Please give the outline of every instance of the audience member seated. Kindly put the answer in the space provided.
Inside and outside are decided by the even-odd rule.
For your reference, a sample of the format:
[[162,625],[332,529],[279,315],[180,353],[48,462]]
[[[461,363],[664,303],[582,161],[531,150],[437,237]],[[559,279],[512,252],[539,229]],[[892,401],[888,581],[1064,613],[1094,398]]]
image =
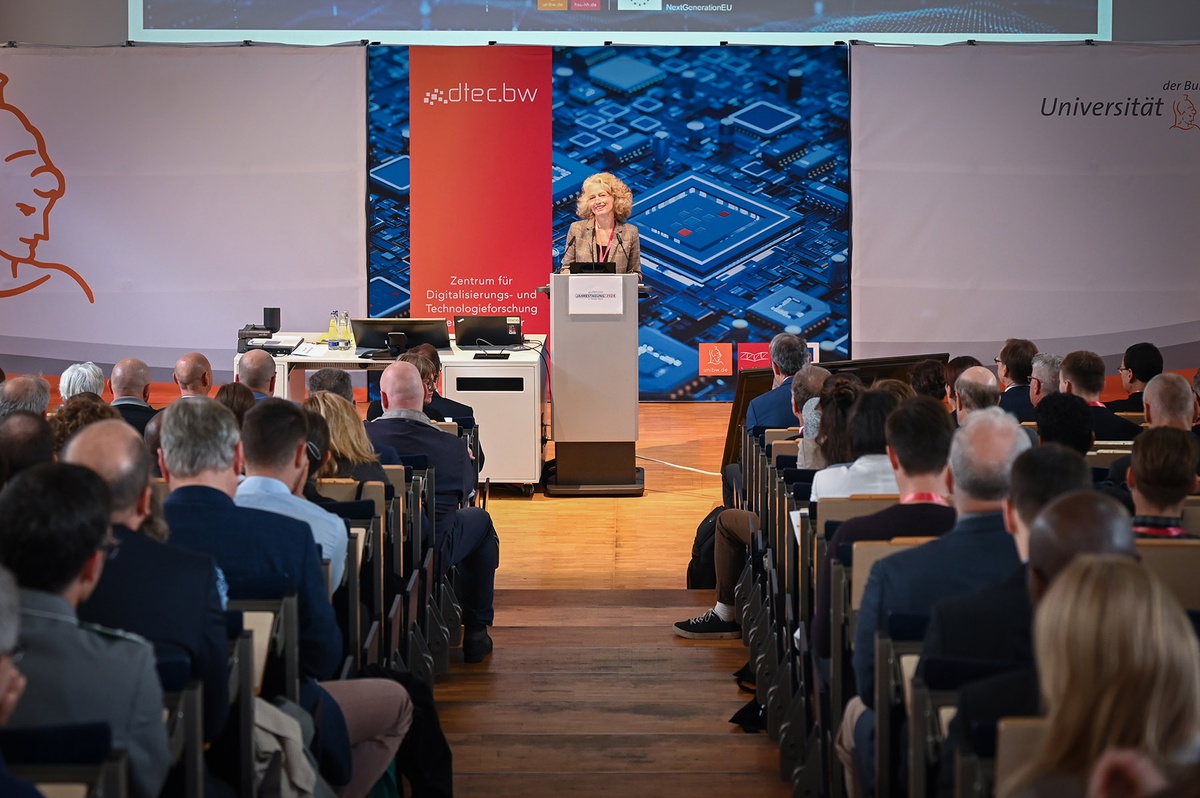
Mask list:
[[50,396],[50,385],[43,377],[30,375],[17,375],[0,383],[0,418],[18,410],[24,410],[44,417],[49,406]]
[[1190,621],[1169,590],[1150,572],[1128,557],[1109,555],[1082,555],[1063,570],[1038,606],[1034,628],[1036,659],[1047,716],[1044,740],[1030,763],[1000,788],[1000,795],[1023,796],[1084,795],[1090,770],[1107,748],[1116,746],[1141,750],[1157,768],[1195,763],[1200,755],[1200,646]]
[[997,406],[1000,399],[1000,388],[995,376],[990,370],[982,366],[973,366],[964,370],[955,383],[954,413],[957,424],[961,426],[970,413]]
[[223,730],[228,709],[228,659],[224,605],[214,560],[151,539],[139,530],[151,514],[150,457],[142,437],[127,423],[112,418],[87,426],[70,439],[63,452],[63,461],[93,469],[107,484],[111,500],[112,535],[120,553],[106,561],[103,576],[88,600],[77,609],[80,620],[138,634],[152,642],[159,656],[183,654],[190,659],[193,677],[203,682],[205,739],[212,740]]
[[160,447],[161,412],[148,421],[144,433],[144,438],[149,452],[152,459],[152,476],[156,478],[161,478],[162,474],[158,464]]
[[811,496],[811,502],[818,502],[822,499],[846,497],[856,494],[896,494],[898,489],[895,476],[888,457],[885,424],[889,413],[896,408],[898,401],[893,393],[871,389],[860,396],[850,411],[849,426],[851,453],[855,459],[849,464],[828,466],[814,474]]
[[481,662],[493,648],[487,629],[493,622],[494,577],[499,557],[499,541],[490,516],[484,509],[464,506],[473,495],[477,481],[476,468],[462,439],[436,428],[421,411],[425,394],[419,371],[411,363],[395,362],[383,372],[380,382],[384,415],[367,426],[369,436],[375,446],[391,446],[403,455],[425,455],[435,472],[435,544],[443,571],[455,566],[459,570],[464,625],[463,654],[466,662]]
[[1103,360],[1094,352],[1079,350],[1065,356],[1061,365],[1059,388],[1061,392],[1075,394],[1088,402],[1092,416],[1092,429],[1098,441],[1129,441],[1142,431],[1140,425],[1118,416],[1098,400],[1105,385],[1105,368]]
[[1128,395],[1126,399],[1116,400],[1106,403],[1108,408],[1114,412],[1143,412],[1143,394],[1148,383],[1155,377],[1163,373],[1164,363],[1161,352],[1154,344],[1145,342],[1135,344],[1126,349],[1118,371],[1123,389]]
[[[828,370],[814,363],[807,364],[794,375],[791,388],[792,400],[792,408],[795,416],[800,420],[801,436],[810,435],[815,437],[819,430],[819,423],[808,429],[802,413],[805,406],[811,400],[818,399],[826,380],[832,375]],[[819,422],[819,410],[815,415]]]
[[92,423],[107,419],[121,419],[120,413],[116,409],[105,403],[99,395],[91,392],[83,392],[72,395],[48,420],[54,432],[56,451],[60,451],[67,441],[75,432]]
[[813,648],[819,658],[828,659],[831,655],[830,625],[831,621],[831,563],[843,545],[863,541],[889,540],[895,537],[938,536],[954,526],[955,512],[949,505],[948,460],[954,428],[942,400],[943,393],[936,398],[927,394],[901,403],[886,419],[886,454],[894,473],[900,499],[896,505],[873,514],[848,520],[841,524],[828,543],[825,556],[820,565],[812,633]]
[[[411,721],[411,701],[401,686],[389,680],[366,679],[322,682],[319,686],[312,680],[330,677],[341,662],[342,642],[321,570],[317,547],[307,524],[279,514],[237,506],[233,501],[243,463],[243,449],[233,413],[212,400],[196,400],[171,404],[163,413],[160,464],[172,491],[163,507],[171,530],[170,544],[212,556],[228,578],[231,598],[261,595],[265,583],[287,582],[288,592],[297,594],[299,614],[299,657],[302,676],[301,702],[311,713],[320,707],[321,773],[335,783],[349,783],[340,794],[364,796],[388,765]],[[354,763],[348,768],[347,753]]]
[[929,396],[940,401],[944,402],[947,395],[947,385],[944,364],[940,361],[932,359],[926,359],[915,364],[910,375],[910,384],[918,396]]
[[1035,414],[1039,443],[1058,443],[1083,455],[1089,452],[1095,440],[1091,426],[1093,417],[1086,402],[1078,396],[1066,393],[1054,393],[1041,400],[1035,409]]
[[884,378],[873,381],[869,390],[886,393],[894,397],[897,403],[902,402],[915,397],[916,394],[911,385],[904,381],[892,378]]
[[248,351],[242,355],[238,362],[236,380],[242,383],[253,392],[254,398],[258,402],[270,397],[274,394],[276,379],[276,368],[274,360],[266,351],[258,349]]
[[398,361],[409,363],[418,369],[424,389],[424,395],[422,411],[431,421],[445,421],[445,417],[429,404],[436,387],[435,378],[436,370],[432,362],[424,355],[411,350],[399,356]]
[[794,425],[796,415],[792,410],[791,386],[794,375],[808,363],[809,357],[807,343],[802,337],[788,333],[780,333],[773,338],[769,346],[773,375],[773,386],[771,390],[753,399],[748,405],[745,423],[746,430],[756,427],[777,428],[786,428]]
[[[439,394],[437,389],[442,373],[442,365],[438,349],[431,344],[423,343],[411,348],[408,353],[424,355],[435,368],[431,379],[432,393],[427,405],[423,410],[430,418],[463,423],[474,419],[474,409],[470,406],[447,398]],[[381,402],[377,399],[368,405],[367,420],[373,420],[383,414]]]
[[956,384],[958,379],[966,369],[984,365],[976,358],[969,355],[962,355],[950,359],[945,366],[946,398],[948,406],[953,413],[957,401]]
[[309,461],[307,450],[308,425],[305,411],[291,402],[273,397],[259,403],[247,413],[241,432],[245,462],[246,477],[236,488],[235,502],[238,506],[252,508],[287,516],[306,523],[324,558],[330,561],[332,587],[337,588],[344,577],[348,537],[345,521],[303,498],[302,493],[307,477]]
[[[1130,517],[1116,500],[1086,487],[1058,495],[1045,504],[1028,527],[1027,606],[1019,609],[1020,595],[1008,595],[1012,615],[1006,619],[1010,631],[1001,634],[1012,643],[1010,660],[1015,666],[1011,671],[966,685],[959,693],[958,710],[950,726],[939,782],[939,796],[953,796],[953,757],[955,750],[970,750],[965,730],[979,723],[994,723],[1003,717],[1040,714],[1038,676],[1032,658],[1032,613],[1058,575],[1080,554],[1107,553],[1136,558]],[[962,597],[962,604],[938,603],[931,624],[937,623],[941,631],[934,633],[940,642],[934,652],[952,656],[968,651],[1005,660],[1001,649],[975,635],[971,638],[980,646],[960,646],[955,640],[971,610],[981,610],[989,596],[982,593]],[[1054,469],[1059,475],[1044,477],[1062,487],[1084,476],[1080,471],[1073,480],[1064,472],[1074,469],[1063,462]],[[1006,608],[1000,605],[977,616],[976,628],[982,629]],[[1021,531],[1024,517],[1021,500],[1006,511]],[[1034,481],[1039,475],[1034,470],[1020,476],[1022,484],[1040,492]],[[1042,459],[1041,449],[1063,449],[1052,445],[1033,450]],[[1018,543],[1024,538],[1019,530]]]
[[60,463],[36,465],[13,478],[0,495],[0,562],[14,573],[20,587],[23,665],[28,680],[25,692],[9,723],[13,727],[106,721],[112,730],[113,746],[128,752],[130,795],[143,798],[158,796],[171,762],[163,716],[163,698],[151,645],[139,636],[79,623],[75,610],[93,593],[115,544],[109,535],[109,494],[102,480],[86,467]]
[[232,382],[221,386],[217,391],[214,397],[216,401],[229,409],[234,415],[240,427],[244,422],[246,413],[257,404],[257,400],[253,392],[243,384],[239,382]]
[[325,367],[314,372],[308,377],[307,388],[310,395],[323,391],[331,392],[344,398],[353,406],[356,402],[350,373],[342,369]]
[[1036,344],[1029,340],[1010,338],[1005,343],[995,361],[997,365],[997,375],[1003,390],[998,404],[1001,408],[1017,417],[1020,422],[1033,421],[1033,407],[1030,394],[1030,379],[1032,375],[1032,360],[1038,352]]
[[[675,623],[673,629],[676,635],[691,639],[732,639],[741,635],[741,626],[734,618],[734,592],[736,583],[744,567],[751,536],[758,523],[757,515],[746,510],[730,508],[717,515],[714,536],[714,559],[716,575],[716,605],[702,615]],[[887,463],[886,446],[883,430],[887,415],[896,405],[895,397],[883,392],[865,392],[860,395],[850,412],[848,438],[852,455],[861,451],[862,456],[851,465],[834,467],[848,470],[857,467],[852,473],[840,473],[829,481],[830,496],[849,496],[841,488],[855,484],[876,487],[887,482],[878,478],[876,460],[882,458]],[[827,381],[827,386],[837,383],[855,394],[860,385],[840,377],[834,377]],[[891,483],[890,489],[851,491],[869,493],[895,493],[895,481],[889,465],[888,473]],[[823,422],[822,435],[827,430]]]
[[179,388],[181,397],[201,396],[206,397],[211,393],[214,383],[211,364],[203,354],[196,352],[184,354],[176,363],[173,374],[173,380]]
[[[380,458],[367,435],[365,427],[354,406],[340,395],[327,391],[320,391],[310,394],[303,407],[323,417],[329,429],[329,451],[332,455],[316,474],[320,478],[335,477],[352,478],[361,482],[380,481],[389,484],[389,479],[382,466]],[[398,456],[393,456],[393,462],[398,462]]]
[[105,387],[105,380],[102,370],[92,361],[69,365],[60,376],[59,387],[59,394],[64,402],[79,394],[87,392],[92,393],[98,396],[103,394]]
[[805,469],[822,469],[830,465],[849,463],[854,459],[851,446],[849,428],[849,417],[851,409],[866,388],[856,375],[833,375],[825,380],[818,399],[819,427],[815,435],[808,435],[800,441],[797,467]]
[[[1004,581],[1020,564],[1016,549],[1004,526],[1002,507],[1008,495],[1012,463],[1031,443],[1013,416],[995,406],[971,412],[953,438],[950,455],[950,481],[957,517],[955,526],[935,541],[885,557],[873,566],[866,585],[856,626],[853,664],[859,694],[847,706],[837,741],[838,755],[847,771],[847,783],[863,784],[869,792],[874,789],[874,718],[875,640],[877,630],[885,628],[889,613],[929,613],[935,602]],[[958,388],[960,402],[964,383],[960,377]]]
[[111,404],[120,414],[123,419],[134,427],[140,435],[144,434],[145,426],[149,419],[159,411],[149,405],[151,376],[149,365],[135,358],[127,358],[115,364],[110,374],[110,383],[114,398]]
[[19,472],[34,465],[51,462],[55,457],[55,438],[53,429],[50,424],[42,415],[26,410],[17,410],[0,417],[0,452],[5,453],[10,478]]
[[0,370],[0,383],[3,383],[6,379],[6,375],[3,369],[1,367]]
[[[1141,395],[1143,399],[1143,411],[1147,428],[1168,427],[1189,431],[1200,410],[1200,402],[1187,380],[1178,374],[1164,373],[1151,379]],[[1126,475],[1132,459],[1126,454],[1112,463],[1107,480],[1117,486],[1125,484]],[[1196,471],[1200,474],[1200,462]]]
[[1197,469],[1200,458],[1200,445],[1190,431],[1169,427],[1157,427],[1146,430],[1134,440],[1131,464],[1127,474],[1127,480],[1136,512],[1133,522],[1134,533],[1140,537],[1193,538],[1198,536],[1187,533],[1182,520],[1184,503],[1188,496],[1194,494],[1200,484]]
[[1062,358],[1063,357],[1046,353],[1039,353],[1033,357],[1029,393],[1031,403],[1035,409],[1043,398],[1058,391]]
[[[20,604],[17,584],[11,573],[0,565],[0,727],[5,726],[20,700],[27,681],[17,665],[20,657],[19,635],[20,627]],[[8,798],[41,798],[42,794],[31,784],[15,777],[8,770],[2,756],[0,756],[0,794]],[[4,373],[0,370],[0,382]]]

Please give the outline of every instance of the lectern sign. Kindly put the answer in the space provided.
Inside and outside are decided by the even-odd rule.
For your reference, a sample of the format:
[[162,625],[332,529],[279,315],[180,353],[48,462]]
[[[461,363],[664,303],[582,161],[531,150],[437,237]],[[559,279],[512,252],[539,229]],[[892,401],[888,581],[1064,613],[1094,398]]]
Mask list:
[[623,315],[624,309],[622,283],[619,275],[572,275],[569,281],[568,315]]

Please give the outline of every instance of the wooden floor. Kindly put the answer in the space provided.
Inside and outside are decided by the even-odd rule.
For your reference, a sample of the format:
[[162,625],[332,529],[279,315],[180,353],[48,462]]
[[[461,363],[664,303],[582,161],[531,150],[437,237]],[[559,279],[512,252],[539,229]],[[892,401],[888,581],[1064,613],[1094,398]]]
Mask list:
[[454,752],[456,792],[463,796],[652,796],[678,792],[706,796],[789,795],[779,778],[777,748],[765,735],[746,735],[726,721],[751,696],[739,692],[730,674],[747,660],[741,641],[688,641],[672,635],[672,622],[700,614],[713,603],[713,592],[683,590],[695,525],[720,499],[719,463],[729,409],[727,404],[642,404],[639,455],[714,473],[705,475],[644,460],[647,491],[643,498],[550,498],[493,492],[489,506],[502,540],[492,657],[477,666],[457,662],[435,689],[442,723]]

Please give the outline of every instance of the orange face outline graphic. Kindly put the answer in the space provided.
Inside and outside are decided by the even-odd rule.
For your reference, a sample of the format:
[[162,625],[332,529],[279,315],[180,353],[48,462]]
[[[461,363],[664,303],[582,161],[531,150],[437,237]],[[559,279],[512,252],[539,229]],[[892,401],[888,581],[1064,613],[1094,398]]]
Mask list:
[[1175,121],[1170,129],[1191,130],[1196,130],[1200,129],[1200,125],[1196,124],[1197,109],[1195,105],[1191,100],[1188,94],[1185,94],[1182,100],[1175,100],[1172,106],[1174,111]]
[[91,303],[96,302],[91,288],[79,274],[65,265],[38,261],[36,254],[37,246],[50,238],[49,213],[65,192],[65,175],[51,162],[41,130],[33,125],[22,111],[5,100],[4,89],[10,78],[0,72],[0,264],[7,260],[12,275],[0,273],[0,298],[16,296],[35,289],[51,279],[55,271],[66,274],[78,283]]

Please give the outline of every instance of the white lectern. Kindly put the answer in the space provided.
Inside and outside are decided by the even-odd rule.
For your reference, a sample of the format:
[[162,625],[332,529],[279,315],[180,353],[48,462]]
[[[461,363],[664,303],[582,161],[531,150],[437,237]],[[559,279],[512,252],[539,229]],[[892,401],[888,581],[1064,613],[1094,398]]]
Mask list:
[[546,493],[551,496],[640,495],[644,494],[644,471],[636,466],[636,443],[638,436],[638,276],[633,274],[556,274],[551,276],[551,347],[552,429],[557,465],[556,476],[546,484]]

